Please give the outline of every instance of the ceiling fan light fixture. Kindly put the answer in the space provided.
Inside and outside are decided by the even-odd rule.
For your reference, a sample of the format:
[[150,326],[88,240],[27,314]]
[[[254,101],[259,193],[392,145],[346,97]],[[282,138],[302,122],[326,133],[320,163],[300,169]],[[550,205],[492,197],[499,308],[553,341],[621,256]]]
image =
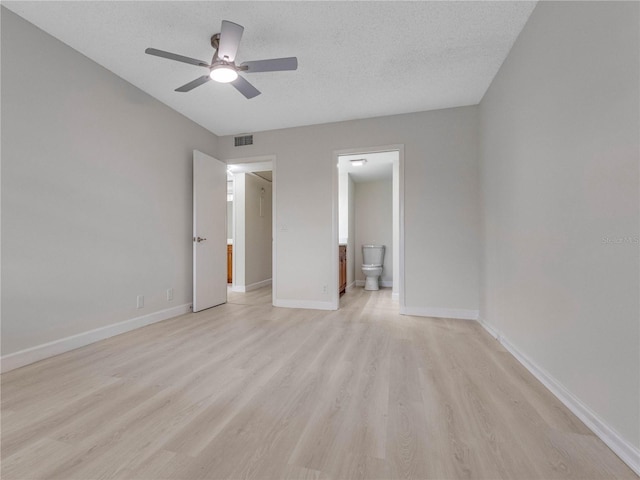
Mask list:
[[219,65],[215,65],[211,70],[210,74],[210,78],[215,81],[221,83],[229,83],[237,79],[238,75],[234,68],[228,65],[223,64]]

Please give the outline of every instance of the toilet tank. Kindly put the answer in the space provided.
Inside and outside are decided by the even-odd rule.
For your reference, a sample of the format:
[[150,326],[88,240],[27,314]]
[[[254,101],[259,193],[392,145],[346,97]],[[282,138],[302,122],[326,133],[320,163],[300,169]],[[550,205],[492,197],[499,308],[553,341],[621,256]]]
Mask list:
[[363,265],[383,265],[383,262],[385,250],[385,245],[362,245]]

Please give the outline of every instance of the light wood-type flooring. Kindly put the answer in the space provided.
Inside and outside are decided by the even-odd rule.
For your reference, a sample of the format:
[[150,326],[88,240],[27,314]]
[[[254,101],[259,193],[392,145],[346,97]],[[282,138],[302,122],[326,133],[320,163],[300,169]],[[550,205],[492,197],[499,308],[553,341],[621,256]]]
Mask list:
[[616,456],[474,321],[399,316],[388,290],[369,292],[358,289],[343,296],[339,312],[272,308],[269,288],[245,294],[230,294],[229,304],[145,327],[2,375],[2,479],[334,479],[455,479],[581,479],[638,478]]

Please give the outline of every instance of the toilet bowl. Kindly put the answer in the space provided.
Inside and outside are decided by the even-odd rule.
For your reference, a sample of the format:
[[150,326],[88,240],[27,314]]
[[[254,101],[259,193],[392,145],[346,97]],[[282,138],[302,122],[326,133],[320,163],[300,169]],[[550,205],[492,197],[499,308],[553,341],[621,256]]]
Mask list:
[[361,268],[365,278],[364,290],[379,290],[379,278],[383,270],[383,263],[385,248],[383,245],[362,245],[363,263]]
[[364,290],[379,290],[379,278],[382,273],[382,266],[376,266],[362,265],[362,271],[365,276],[365,283]]

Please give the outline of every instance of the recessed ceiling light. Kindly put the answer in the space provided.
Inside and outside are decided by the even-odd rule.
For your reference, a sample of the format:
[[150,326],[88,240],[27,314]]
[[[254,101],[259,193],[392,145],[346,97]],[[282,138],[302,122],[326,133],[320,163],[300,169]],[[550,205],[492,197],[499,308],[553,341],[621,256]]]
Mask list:
[[368,161],[364,158],[360,158],[362,159],[356,159],[350,160],[352,166],[362,166]]

